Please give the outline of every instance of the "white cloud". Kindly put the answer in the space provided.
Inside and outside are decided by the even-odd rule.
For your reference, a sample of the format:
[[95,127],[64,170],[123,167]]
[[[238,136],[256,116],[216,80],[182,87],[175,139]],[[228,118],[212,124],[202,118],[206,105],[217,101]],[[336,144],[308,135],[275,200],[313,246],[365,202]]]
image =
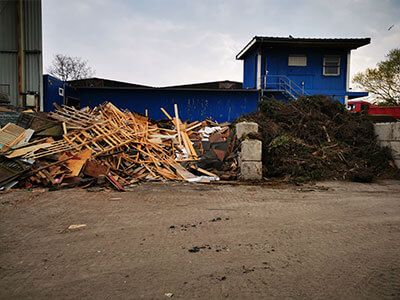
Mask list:
[[[254,0],[191,1],[175,0],[166,1],[158,0],[139,1],[117,0],[112,1],[102,0],[44,0],[43,13],[44,65],[48,65],[55,53],[63,53],[86,58],[96,70],[96,76],[157,86],[227,79],[242,80],[242,61],[235,61],[235,56],[246,43],[255,35],[282,35],[332,37],[372,37],[372,44],[354,51],[352,57],[352,74],[375,65],[390,49],[400,46],[400,3],[395,0],[366,0],[362,1],[348,0],[325,1],[317,0],[306,0],[294,2],[287,0],[276,1]],[[391,24],[396,24],[391,31],[386,30]]]

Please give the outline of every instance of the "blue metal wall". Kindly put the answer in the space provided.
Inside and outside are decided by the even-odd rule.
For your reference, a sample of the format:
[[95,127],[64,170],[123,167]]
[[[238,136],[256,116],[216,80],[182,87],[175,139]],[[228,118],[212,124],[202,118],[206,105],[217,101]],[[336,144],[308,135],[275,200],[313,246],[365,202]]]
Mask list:
[[79,88],[78,91],[81,107],[86,106],[93,107],[107,101],[111,102],[118,107],[122,109],[126,109],[144,114],[147,108],[150,117],[157,120],[166,118],[159,108],[163,107],[173,116],[173,107],[174,103],[178,104],[180,116],[181,120],[203,120],[209,117],[219,122],[232,121],[243,115],[257,110],[259,95],[258,91],[252,90],[212,90],[156,89],[132,89],[110,88]]
[[243,88],[248,89],[255,89],[256,87],[256,79],[257,67],[256,69],[257,63],[257,54],[255,50],[245,57],[244,61],[243,68]]
[[56,103],[60,105],[63,104],[64,98],[63,100],[63,96],[59,95],[59,88],[64,88],[64,82],[55,77],[54,77],[50,75],[44,75],[43,78],[43,100],[44,106],[43,110],[47,112],[53,110],[53,103]]
[[[336,99],[343,101],[346,94],[347,66],[347,50],[324,49],[316,48],[291,48],[269,49],[265,48],[261,50],[262,56],[262,62],[261,75],[265,75],[267,70],[269,75],[282,75],[286,76],[295,83],[300,86],[304,81],[304,88],[305,92],[311,95],[320,94],[335,96]],[[244,88],[256,88],[256,51],[254,51],[244,58]],[[339,55],[341,59],[340,66],[340,76],[323,76],[323,57],[326,55]],[[288,56],[291,54],[305,54],[307,57],[307,67],[298,67],[288,66]],[[274,79],[267,76],[267,81]]]
[[[304,83],[304,88],[307,93],[312,94],[320,94],[342,96],[346,96],[347,51],[339,50],[305,49],[303,50],[298,48],[296,49],[283,49],[279,50],[273,49],[266,49],[263,53],[262,59],[266,62],[268,73],[268,75],[286,75],[290,79],[300,86],[303,81]],[[323,57],[326,55],[340,55],[340,76],[323,76]],[[288,66],[288,56],[291,54],[305,54],[307,57],[307,66],[301,67]]]

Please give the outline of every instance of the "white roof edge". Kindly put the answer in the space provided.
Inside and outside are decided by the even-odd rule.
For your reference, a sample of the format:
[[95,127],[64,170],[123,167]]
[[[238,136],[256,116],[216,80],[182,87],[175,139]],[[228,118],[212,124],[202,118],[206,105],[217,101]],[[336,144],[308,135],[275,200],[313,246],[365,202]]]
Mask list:
[[246,48],[244,48],[236,55],[236,59],[240,59],[243,54],[253,46],[256,42],[257,38],[256,37],[252,37],[254,38],[244,47]]

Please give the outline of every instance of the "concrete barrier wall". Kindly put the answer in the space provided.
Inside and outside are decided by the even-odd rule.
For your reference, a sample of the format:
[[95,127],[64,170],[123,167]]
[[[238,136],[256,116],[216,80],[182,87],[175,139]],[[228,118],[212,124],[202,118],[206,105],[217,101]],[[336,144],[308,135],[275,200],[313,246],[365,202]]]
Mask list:
[[242,139],[241,144],[241,148],[239,156],[239,170],[240,168],[239,179],[242,180],[262,180],[262,142],[254,139],[250,139],[246,136],[251,133],[258,133],[258,124],[251,122],[242,122],[237,124],[236,125],[236,134],[238,139]]
[[400,122],[394,122],[392,123],[380,123],[374,124],[376,136],[382,147],[383,146],[387,146],[392,150],[392,154],[397,167],[400,168]]

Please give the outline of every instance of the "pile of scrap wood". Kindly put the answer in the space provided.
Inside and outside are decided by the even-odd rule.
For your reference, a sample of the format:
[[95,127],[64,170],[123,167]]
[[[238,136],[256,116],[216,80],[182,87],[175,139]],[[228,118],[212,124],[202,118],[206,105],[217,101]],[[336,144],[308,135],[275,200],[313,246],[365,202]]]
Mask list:
[[[210,160],[210,152],[214,153],[216,158],[222,162],[231,155],[232,150],[228,145],[232,140],[232,135],[228,124],[218,124],[208,121],[185,123],[180,120],[177,104],[174,108],[174,113],[172,117],[165,109],[161,109],[168,119],[167,122],[153,122],[146,117],[129,111],[122,111],[109,102],[92,109],[88,108],[79,110],[73,107],[57,106],[55,111],[44,115],[29,116],[21,115],[18,125],[9,123],[0,130],[0,186],[17,184],[24,186],[38,185],[51,186],[91,185],[98,182],[108,182],[118,190],[123,190],[125,186],[144,180],[185,180],[191,182],[218,180],[219,176],[205,169],[211,169],[204,161]],[[7,163],[18,164],[18,172],[7,166]],[[210,147],[212,140],[217,143],[222,150],[216,146]],[[230,159],[231,169],[235,169],[235,164]]]

